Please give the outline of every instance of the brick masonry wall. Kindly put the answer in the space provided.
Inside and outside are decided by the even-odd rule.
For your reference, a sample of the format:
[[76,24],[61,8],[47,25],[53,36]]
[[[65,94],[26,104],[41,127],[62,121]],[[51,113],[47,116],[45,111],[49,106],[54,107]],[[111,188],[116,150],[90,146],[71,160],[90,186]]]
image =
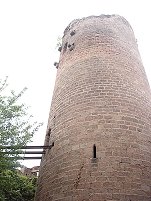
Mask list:
[[[48,130],[52,129],[46,137],[45,145],[54,142],[54,147],[44,155],[41,164],[38,187],[35,200],[38,201],[151,201],[151,95],[149,86],[139,53],[137,45],[132,28],[129,24],[123,17],[116,15],[102,15],[100,16],[92,16],[78,20],[74,20],[65,30],[63,40],[59,64],[51,107],[48,123]],[[93,158],[94,152],[94,144],[96,147],[96,158]]]

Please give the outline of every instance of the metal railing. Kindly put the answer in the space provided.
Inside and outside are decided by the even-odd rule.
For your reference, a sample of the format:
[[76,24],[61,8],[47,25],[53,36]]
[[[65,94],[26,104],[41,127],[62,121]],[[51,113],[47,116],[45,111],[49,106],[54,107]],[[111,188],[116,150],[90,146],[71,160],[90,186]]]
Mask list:
[[[21,146],[22,147],[14,146],[0,146],[0,149],[5,151],[0,151],[1,153],[6,154],[23,154],[24,156],[23,157],[21,156],[14,157],[17,158],[18,160],[22,160],[37,159],[42,159],[42,155],[46,153],[46,150],[50,150],[54,145],[54,141],[51,145],[47,146]],[[41,154],[41,156],[25,156],[27,154]],[[36,149],[43,149],[40,151],[32,151]],[[33,150],[31,151],[25,151],[28,149]],[[24,151],[19,151],[21,150],[26,150]],[[12,158],[13,158],[13,157],[9,157]],[[8,151],[9,150],[11,151]]]

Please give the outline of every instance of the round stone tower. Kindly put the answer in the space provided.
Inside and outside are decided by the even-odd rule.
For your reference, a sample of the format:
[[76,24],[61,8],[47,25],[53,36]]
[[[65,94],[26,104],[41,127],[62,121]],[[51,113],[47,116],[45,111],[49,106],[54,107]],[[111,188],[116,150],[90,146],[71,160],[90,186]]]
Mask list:
[[129,23],[123,17],[116,15],[101,15],[99,16],[92,16],[81,19],[75,20],[65,29],[63,38],[60,58],[52,102],[48,123],[48,128],[46,136],[45,145],[55,144],[51,150],[47,150],[42,160],[41,165],[36,196],[35,201],[151,201],[151,96],[150,89],[142,63],[133,31]]

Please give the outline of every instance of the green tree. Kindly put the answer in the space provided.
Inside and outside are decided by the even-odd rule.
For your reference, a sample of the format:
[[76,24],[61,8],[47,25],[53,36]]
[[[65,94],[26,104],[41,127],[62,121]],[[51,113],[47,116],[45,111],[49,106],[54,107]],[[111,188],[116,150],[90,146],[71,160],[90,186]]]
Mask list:
[[[28,109],[24,104],[20,104],[20,99],[21,97],[24,93],[26,89],[25,87],[21,92],[17,94],[13,91],[10,92],[9,95],[6,95],[7,87],[8,86],[7,81],[7,77],[4,81],[0,80],[0,182],[0,190],[1,188],[0,195],[0,199],[1,201],[6,200],[5,197],[6,194],[4,192],[2,193],[3,189],[4,189],[8,190],[10,187],[11,189],[10,182],[8,182],[9,177],[11,180],[14,173],[16,177],[15,170],[15,168],[19,166],[20,165],[18,161],[19,153],[22,151],[19,148],[26,145],[29,141],[30,142],[34,134],[39,128],[42,124],[41,123],[33,122],[32,117],[31,115],[28,115],[27,109]],[[13,148],[11,149],[3,148],[7,146],[11,146]],[[15,199],[9,199],[10,201]],[[17,199],[19,200],[17,201],[21,200],[23,199]]]
[[0,200],[3,201],[3,200],[8,201],[32,201],[34,197],[36,186],[36,179],[38,178],[29,178],[26,176],[21,175],[19,174],[15,171],[7,170],[6,172],[5,170],[1,176],[0,185],[1,186],[0,193]]

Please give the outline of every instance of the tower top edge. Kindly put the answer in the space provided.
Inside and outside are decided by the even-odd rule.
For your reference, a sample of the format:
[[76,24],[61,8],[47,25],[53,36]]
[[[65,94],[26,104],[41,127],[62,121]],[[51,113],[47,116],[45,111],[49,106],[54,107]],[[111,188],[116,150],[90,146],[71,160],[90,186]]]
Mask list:
[[79,24],[87,20],[91,19],[95,19],[97,18],[103,21],[106,20],[110,19],[108,18],[113,19],[118,19],[120,20],[131,29],[133,30],[130,24],[124,17],[117,14],[110,14],[112,15],[106,14],[102,14],[100,15],[93,15],[86,17],[75,19],[72,21],[71,22],[65,29],[64,31],[64,35],[66,35],[68,31],[70,31],[74,26]]

